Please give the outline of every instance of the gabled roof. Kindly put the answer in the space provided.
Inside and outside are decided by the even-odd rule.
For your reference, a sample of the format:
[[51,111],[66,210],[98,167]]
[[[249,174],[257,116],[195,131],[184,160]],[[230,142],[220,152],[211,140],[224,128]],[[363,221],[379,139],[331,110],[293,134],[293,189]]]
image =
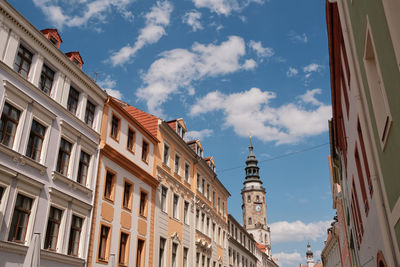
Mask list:
[[74,58],[79,62],[78,66],[81,67],[84,63],[82,58],[79,52],[80,51],[72,51],[65,54],[72,62]]
[[129,105],[124,107],[124,109],[140,123],[144,126],[143,127],[147,129],[153,136],[157,137],[158,127],[158,122],[159,118],[153,115],[147,113],[135,107]]

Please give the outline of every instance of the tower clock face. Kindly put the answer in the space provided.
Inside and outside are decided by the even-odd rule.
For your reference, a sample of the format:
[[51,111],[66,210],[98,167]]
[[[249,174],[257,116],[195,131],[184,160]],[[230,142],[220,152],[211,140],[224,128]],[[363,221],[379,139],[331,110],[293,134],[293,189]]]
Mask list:
[[254,207],[256,212],[260,212],[261,210],[261,205],[255,205],[255,207]]

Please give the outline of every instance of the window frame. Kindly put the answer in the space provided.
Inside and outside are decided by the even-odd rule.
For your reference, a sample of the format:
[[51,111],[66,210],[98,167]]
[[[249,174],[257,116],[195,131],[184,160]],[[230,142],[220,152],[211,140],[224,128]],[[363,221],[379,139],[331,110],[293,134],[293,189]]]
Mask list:
[[[85,111],[85,115],[84,120],[87,125],[92,128],[95,120],[96,112],[96,105],[89,100],[87,100],[86,105]],[[92,115],[91,121],[90,118],[89,114],[93,114]],[[93,106],[93,112],[92,110],[91,106],[92,108]]]
[[[16,105],[11,104],[7,101],[5,101],[3,106],[1,115],[0,120],[2,126],[4,123],[4,128],[0,129],[1,135],[0,142],[1,144],[10,148],[13,148],[14,146],[15,137],[17,134],[19,122],[20,118],[21,120],[22,114],[23,112],[19,109],[14,106]],[[7,137],[8,122],[11,121],[15,126],[14,125],[14,130],[12,134],[9,138],[11,138],[7,145],[4,142],[6,135]],[[17,114],[17,119],[12,118],[12,116],[10,112],[14,111],[12,110],[16,110]],[[7,104],[9,111],[5,115],[4,110]],[[5,122],[3,122],[3,116],[5,116]]]
[[163,165],[168,166],[169,168],[170,156],[170,149],[171,149],[169,144],[164,141],[163,152],[163,162],[162,160]]
[[[132,211],[132,204],[133,196],[134,184],[125,178],[124,181],[123,191],[122,204],[122,208],[128,210],[128,211]],[[126,185],[128,185],[130,186],[128,194],[126,191]],[[128,195],[128,199],[126,204],[126,202],[126,192]]]
[[[26,79],[28,79],[32,64],[33,58],[35,53],[25,45],[21,43],[20,43],[17,50],[17,53],[14,60],[13,67],[14,71],[15,71],[19,74]],[[26,75],[23,75],[21,72],[23,62],[29,62],[29,66],[27,72],[26,70]],[[21,56],[20,54],[20,49],[24,51],[21,52],[24,52],[22,57],[21,57],[21,61],[19,67],[18,65],[18,69],[16,69],[16,62],[19,56]],[[26,57],[25,56],[25,52],[29,53],[31,57],[30,59]]]
[[[137,267],[141,267],[145,266],[146,252],[146,240],[141,238],[139,238],[137,239],[136,254],[136,262],[135,266]],[[140,242],[142,244],[141,247],[139,245]],[[140,247],[140,249],[138,248]],[[140,255],[139,253],[140,251]]]
[[[115,189],[116,179],[117,173],[114,171],[108,168],[105,168],[104,185],[103,195],[103,199],[112,203],[114,203],[115,197]],[[111,186],[109,192],[106,192],[107,186],[107,178],[108,174],[112,175],[112,178],[110,186]]]
[[[112,113],[110,121],[110,131],[109,136],[118,143],[119,143],[120,135],[121,122],[121,118],[118,116],[113,112]],[[114,119],[118,120],[116,127],[115,129],[114,123]],[[113,132],[116,131],[115,133]]]
[[[167,213],[168,213],[168,187],[161,185],[160,196],[160,207],[162,212]],[[163,195],[164,190],[165,188],[165,196],[164,194]],[[164,199],[164,195],[165,197]]]
[[[71,221],[69,234],[68,243],[68,247],[67,254],[70,255],[74,256],[78,256],[79,254],[81,239],[82,231],[84,227],[85,217],[73,213],[71,217]],[[74,243],[71,239],[72,231],[76,231],[80,233],[79,234],[78,241],[74,240]],[[74,218],[79,218],[81,221],[81,226],[80,228],[73,226],[73,222]],[[74,254],[72,249],[71,246],[72,243],[77,244],[76,250],[77,252],[78,253]]]
[[176,152],[175,151],[174,164],[174,173],[178,175],[180,175],[181,159],[182,158],[180,154]]
[[[88,178],[92,155],[81,149],[79,159],[78,170],[76,180],[76,182],[80,183],[82,185],[86,186],[86,185]],[[84,175],[82,175],[81,170],[82,165],[85,165],[86,167],[86,174]],[[88,156],[88,161],[86,162],[82,161],[82,154],[84,154]],[[79,178],[82,179],[81,176],[84,176],[84,180],[78,181]]]
[[[147,219],[148,215],[148,208],[149,202],[148,204],[149,193],[145,190],[142,188],[140,188],[139,201],[139,216],[145,219]],[[143,198],[144,195],[144,200]]]
[[190,203],[188,201],[184,200],[184,207],[183,220],[184,224],[189,225],[189,213]]
[[190,164],[185,161],[184,177],[184,181],[188,183],[190,183]]
[[[80,94],[82,94],[76,89],[71,84],[70,88],[67,101],[67,110],[72,113],[72,114],[77,115],[77,110],[78,110]],[[72,102],[74,99],[76,102]],[[72,95],[75,94],[77,94],[77,97],[76,95]],[[72,94],[71,94],[71,92],[74,93]],[[73,104],[75,103],[75,105]]]
[[[127,135],[127,143],[126,147],[128,151],[134,154],[135,154],[135,149],[136,135],[136,131],[132,128],[128,126]],[[132,137],[130,137],[130,133],[132,133]],[[130,148],[130,144],[131,142],[131,146]]]
[[[59,235],[62,222],[64,214],[64,210],[54,206],[55,205],[50,205],[49,213],[47,217],[47,223],[45,235],[44,245],[44,249],[46,249],[52,251],[57,251],[57,247],[59,240]],[[54,246],[56,247],[51,247],[51,242],[52,238],[48,236],[49,232],[49,226],[52,225],[58,225],[58,228],[55,240],[56,240]],[[57,210],[61,212],[61,215],[59,220],[56,219],[58,218],[50,218],[51,210],[53,209]]]
[[173,206],[172,204],[172,217],[177,220],[179,220],[179,214],[180,204],[179,206],[180,199],[179,195],[174,193],[173,195],[172,202]]
[[[119,242],[118,259],[118,265],[121,266],[128,266],[129,264],[129,251],[130,239],[130,235],[129,233],[125,231],[121,231],[120,234]],[[126,237],[126,238],[124,246],[124,250],[121,249],[122,245],[122,238],[124,234]],[[121,256],[123,256],[123,260],[121,263]],[[123,255],[121,255],[121,253],[123,250]]]
[[[143,139],[142,142],[142,152],[141,157],[142,161],[146,163],[147,165],[149,162],[150,146],[149,142],[147,142],[147,141]],[[145,148],[146,146],[146,150]]]
[[[27,145],[25,152],[25,156],[26,156],[35,161],[40,162],[41,162],[42,154],[42,149],[44,145],[47,130],[47,126],[43,125],[40,121],[39,123],[34,117],[32,120],[30,133],[29,134]],[[35,123],[44,128],[43,130],[43,134],[42,135],[38,132],[33,132],[33,124]],[[35,144],[37,139],[41,140],[40,148],[39,148],[38,152],[34,158]],[[30,141],[32,137],[33,141]],[[27,152],[31,151],[30,152],[30,153]]]
[[[38,87],[43,93],[49,96],[51,95],[53,86],[54,86],[54,83],[56,71],[54,71],[52,67],[45,63],[43,63],[43,64],[39,80]],[[49,88],[46,87],[46,82],[49,81],[51,82],[51,84]],[[46,90],[47,88],[48,92]]]
[[[70,163],[71,156],[73,153],[73,151],[74,143],[69,140],[63,136],[61,136],[60,140],[58,153],[57,158],[56,167],[56,171],[61,174],[67,177],[69,176],[69,171],[70,167],[69,163]],[[69,152],[65,150],[65,149],[61,147],[63,141],[69,144],[70,144],[70,150]],[[60,152],[61,153],[68,155],[68,159],[66,163],[66,165],[65,162],[61,162],[60,163],[60,158],[63,158],[62,154],[60,157]],[[66,166],[65,171],[66,173],[60,171]],[[61,161],[63,161],[63,159],[61,159]]]
[[[35,198],[32,197],[27,195],[22,192],[17,192],[13,212],[11,217],[10,226],[8,234],[8,241],[18,243],[25,243],[26,239],[26,234],[28,230],[29,225],[33,207],[34,207]],[[16,236],[18,232],[17,229],[22,227],[19,226],[21,214],[27,214],[26,224],[21,228],[25,229],[23,231],[23,235],[22,240],[19,240],[15,239]],[[29,210],[19,207],[15,206],[17,205],[18,196],[20,196],[24,198],[30,199],[30,206]],[[13,228],[14,215],[19,217],[16,219],[16,223]],[[18,212],[18,215],[15,215],[16,211]],[[11,235],[10,237],[11,233],[13,233],[12,236]]]
[[[100,262],[108,262],[109,258],[109,254],[111,238],[110,238],[112,234],[112,226],[103,222],[101,222],[99,226],[99,237],[98,242],[97,261]],[[103,228],[104,226],[104,229],[108,229],[106,235],[103,235]]]

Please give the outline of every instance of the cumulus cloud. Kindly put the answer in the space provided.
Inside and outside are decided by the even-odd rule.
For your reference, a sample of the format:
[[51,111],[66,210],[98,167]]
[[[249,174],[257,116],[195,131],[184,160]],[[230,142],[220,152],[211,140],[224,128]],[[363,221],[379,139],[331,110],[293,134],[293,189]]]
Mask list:
[[203,29],[203,26],[202,26],[200,21],[201,17],[201,13],[197,11],[193,10],[194,11],[190,11],[186,12],[182,19],[183,23],[185,23],[192,27],[192,29],[195,33],[198,29],[199,30]]
[[150,12],[145,15],[146,21],[145,27],[140,30],[140,33],[133,45],[127,45],[123,47],[118,51],[113,54],[110,58],[110,60],[113,66],[121,65],[127,62],[142,48],[147,45],[156,43],[166,34],[165,27],[170,24],[170,15],[173,10],[173,7],[171,3],[167,1],[162,2],[158,2],[152,7]]
[[166,102],[171,94],[175,94],[192,87],[192,82],[208,77],[214,77],[231,73],[241,70],[249,69],[253,63],[246,62],[242,63],[242,59],[245,54],[245,42],[241,37],[235,36],[230,36],[227,40],[219,44],[206,44],[194,43],[190,50],[182,49],[175,49],[164,52],[160,54],[160,58],[153,62],[147,72],[142,76],[143,86],[137,90],[136,95],[140,100],[145,100],[150,113],[160,115],[162,114],[162,104]]
[[292,77],[297,75],[299,71],[295,68],[293,67],[289,67],[289,69],[286,73],[287,78],[288,77]]
[[303,67],[303,71],[305,74],[305,79],[309,79],[311,77],[312,73],[316,72],[320,72],[322,69],[322,65],[320,65],[316,63],[312,63]]
[[100,23],[105,23],[107,20],[107,14],[114,12],[118,12],[123,17],[128,20],[133,20],[133,14],[127,8],[134,0],[89,0],[81,1],[59,0],[33,0],[34,3],[58,29],[62,29],[64,26],[71,27],[76,27],[85,26],[91,23],[97,24]]
[[263,4],[265,2],[262,0],[192,0],[196,8],[206,8],[210,9],[210,11],[219,14],[217,15],[222,15],[229,16],[233,11],[238,12],[239,12],[250,4],[253,3]]
[[213,131],[214,130],[208,129],[201,129],[203,130],[195,131],[188,131],[186,135],[186,138],[189,140],[195,140],[199,139],[203,140],[203,139],[212,135]]
[[250,90],[227,95],[218,91],[210,92],[202,98],[197,99],[197,102],[191,107],[190,116],[196,116],[211,112],[219,111],[223,112],[224,118],[224,125],[228,127],[232,127],[236,134],[244,137],[248,137],[248,129],[252,129],[252,135],[265,142],[271,141],[277,144],[284,144],[295,143],[306,137],[313,136],[320,134],[328,129],[328,120],[331,116],[331,106],[321,103],[315,99],[315,94],[321,93],[319,89],[308,91],[303,95],[296,97],[299,101],[282,105],[278,107],[272,107],[270,104],[272,100],[276,98],[276,94],[268,91],[262,91],[257,88],[251,88]]
[[299,264],[304,262],[304,259],[299,252],[296,251],[292,253],[281,252],[272,254],[274,255],[272,256],[275,257],[278,259],[279,265],[283,267],[286,266],[296,266]]
[[274,55],[274,50],[271,48],[267,47],[263,47],[260,41],[258,42],[251,40],[249,43],[249,47],[256,52],[257,56],[261,57],[262,58],[266,58],[270,57]]
[[111,78],[111,76],[107,75],[104,80],[98,81],[97,84],[107,92],[107,94],[118,99],[122,100],[123,95],[122,94],[121,92],[116,89],[115,90],[116,82],[116,81]]
[[331,221],[322,221],[312,222],[307,224],[303,222],[298,220],[293,222],[281,221],[270,224],[271,232],[271,242],[276,243],[292,242],[299,241],[316,240],[320,238],[324,238],[326,235],[326,231],[330,226]]
[[290,31],[288,35],[290,40],[295,43],[304,43],[304,44],[308,43],[308,38],[306,34],[305,33],[299,34],[294,31]]

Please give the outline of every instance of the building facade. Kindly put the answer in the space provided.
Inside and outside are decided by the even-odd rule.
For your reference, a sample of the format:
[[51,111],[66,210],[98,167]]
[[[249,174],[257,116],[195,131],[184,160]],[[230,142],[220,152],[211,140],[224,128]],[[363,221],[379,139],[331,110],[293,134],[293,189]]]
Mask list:
[[159,182],[154,175],[154,165],[155,161],[154,150],[158,143],[158,139],[147,130],[125,110],[127,104],[108,96],[103,113],[100,143],[100,157],[95,194],[93,218],[92,220],[88,260],[88,266],[103,266],[107,264],[114,266],[135,266],[139,267],[154,266],[153,258],[154,226],[156,191]]
[[326,9],[329,43],[333,116],[331,128],[332,149],[331,153],[334,182],[340,185],[342,192],[342,199],[352,266],[399,266],[400,216],[400,185],[396,179],[400,166],[396,160],[399,156],[399,125],[394,122],[400,115],[400,111],[397,101],[400,96],[396,88],[400,85],[399,60],[399,19],[397,15],[400,10],[398,1],[383,0],[381,1],[326,1]]
[[81,69],[83,62],[78,52],[64,54],[59,49],[62,40],[56,29],[48,29],[40,32],[5,1],[0,1],[0,105],[1,114],[0,131],[0,218],[0,259],[7,259],[7,266],[21,266],[34,234],[40,234],[41,266],[84,266],[88,253],[89,236],[99,154],[98,146],[100,134],[102,113],[106,95]]
[[182,119],[165,122],[159,118],[132,107],[126,107],[127,111],[150,131],[155,134],[160,142],[155,151],[156,158],[155,169],[156,176],[160,183],[157,190],[154,242],[154,262],[161,266],[214,266],[218,267],[227,266],[228,262],[227,241],[228,220],[227,207],[227,200],[229,193],[217,178],[213,158],[203,158],[203,150],[200,140],[189,141],[185,140],[186,127]]
[[228,217],[228,227],[229,231],[228,240],[228,248],[229,266],[234,267],[257,267],[258,261],[256,254],[256,250],[258,250],[256,243],[252,236],[234,219],[234,217],[229,214]]

